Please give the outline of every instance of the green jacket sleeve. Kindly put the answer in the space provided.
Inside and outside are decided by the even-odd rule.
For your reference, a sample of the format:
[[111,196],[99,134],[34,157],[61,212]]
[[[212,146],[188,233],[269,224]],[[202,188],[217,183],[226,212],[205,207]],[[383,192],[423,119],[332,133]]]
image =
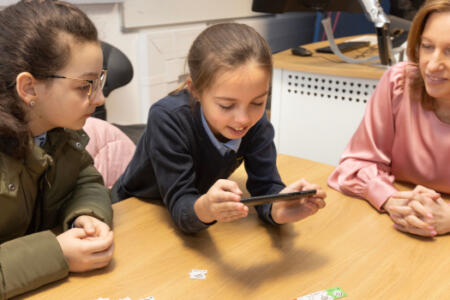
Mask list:
[[88,215],[93,216],[108,224],[112,228],[112,218],[113,214],[112,209],[109,191],[104,185],[102,176],[95,168],[92,164],[92,159],[86,151],[83,152],[83,162],[84,168],[80,171],[74,191],[73,191],[71,199],[66,203],[62,209],[62,222],[64,231],[70,228],[75,218],[81,215]]
[[11,240],[0,245],[0,300],[7,299],[19,294],[32,290],[46,284],[63,278],[68,275],[69,268],[55,235],[50,230],[37,233]]

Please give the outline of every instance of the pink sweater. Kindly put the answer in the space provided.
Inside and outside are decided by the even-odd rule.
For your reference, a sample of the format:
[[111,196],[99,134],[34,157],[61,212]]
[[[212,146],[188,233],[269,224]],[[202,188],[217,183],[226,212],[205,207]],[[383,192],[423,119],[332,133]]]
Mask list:
[[380,210],[385,201],[397,190],[393,185],[394,180],[403,181],[428,187],[440,192],[450,193],[450,124],[444,123],[438,119],[433,111],[424,110],[419,102],[410,99],[409,90],[407,84],[408,80],[405,71],[418,72],[417,67],[407,63],[399,63],[388,70],[382,77],[367,106],[363,120],[347,146],[341,158],[339,165],[330,176],[328,182],[329,186],[346,194],[366,199],[376,208]]
[[94,160],[94,165],[102,175],[106,187],[111,188],[116,181],[126,168],[132,157],[136,148],[133,142],[117,127],[107,122],[97,118],[91,117],[87,119],[87,121],[83,128],[91,139],[85,149],[90,153]]

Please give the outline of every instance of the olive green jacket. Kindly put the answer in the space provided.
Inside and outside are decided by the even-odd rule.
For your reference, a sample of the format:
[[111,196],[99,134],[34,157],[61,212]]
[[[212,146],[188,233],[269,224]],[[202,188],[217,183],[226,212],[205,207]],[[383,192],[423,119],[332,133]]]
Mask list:
[[78,215],[89,215],[94,216],[112,226],[112,211],[108,190],[104,187],[102,177],[93,166],[91,157],[84,148],[90,139],[83,131],[75,131],[58,128],[48,132],[46,144],[41,148],[31,142],[25,159],[17,160],[0,152],[0,299],[6,299],[67,276],[69,271],[67,263],[55,235],[49,229],[59,226],[66,231]]

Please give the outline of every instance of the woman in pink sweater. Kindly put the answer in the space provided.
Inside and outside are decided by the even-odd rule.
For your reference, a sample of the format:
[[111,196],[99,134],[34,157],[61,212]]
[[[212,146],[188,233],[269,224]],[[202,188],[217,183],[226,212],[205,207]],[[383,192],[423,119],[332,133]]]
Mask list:
[[[423,236],[433,236],[450,232],[450,207],[440,193],[450,194],[450,36],[447,31],[450,26],[450,0],[428,0],[419,11],[413,21],[408,40],[408,63],[399,63],[388,70],[381,79],[369,103],[363,120],[344,151],[339,165],[330,176],[328,183],[331,187],[349,195],[366,199],[378,210],[387,212],[398,230]],[[416,185],[412,190],[399,192],[393,185],[394,180],[406,182]]]

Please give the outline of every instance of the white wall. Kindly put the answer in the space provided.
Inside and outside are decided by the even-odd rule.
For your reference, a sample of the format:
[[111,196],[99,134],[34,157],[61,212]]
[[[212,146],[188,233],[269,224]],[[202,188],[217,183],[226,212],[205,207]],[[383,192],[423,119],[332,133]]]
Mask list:
[[[184,78],[185,72],[185,56],[195,36],[210,23],[201,22],[170,26],[144,27],[131,30],[122,28],[122,21],[121,4],[94,4],[92,5],[80,5],[81,9],[86,12],[96,25],[101,39],[117,47],[127,55],[133,65],[135,73],[133,79],[128,85],[114,91],[109,96],[106,104],[108,116],[108,121],[120,124],[130,124],[146,122],[148,109],[155,102],[179,85]],[[265,37],[274,52],[286,49],[301,44],[311,42],[314,28],[314,14],[295,13],[283,15],[256,17],[234,20],[252,26]]]

